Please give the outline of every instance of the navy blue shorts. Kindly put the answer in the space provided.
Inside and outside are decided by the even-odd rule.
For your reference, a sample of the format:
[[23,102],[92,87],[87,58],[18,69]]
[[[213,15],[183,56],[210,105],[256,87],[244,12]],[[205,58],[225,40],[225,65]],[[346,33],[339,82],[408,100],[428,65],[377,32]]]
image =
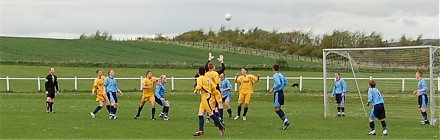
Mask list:
[[111,103],[118,103],[118,98],[117,100],[116,92],[107,92],[107,95]]
[[281,107],[281,105],[284,105],[284,94],[283,90],[279,91],[274,92],[274,107]]

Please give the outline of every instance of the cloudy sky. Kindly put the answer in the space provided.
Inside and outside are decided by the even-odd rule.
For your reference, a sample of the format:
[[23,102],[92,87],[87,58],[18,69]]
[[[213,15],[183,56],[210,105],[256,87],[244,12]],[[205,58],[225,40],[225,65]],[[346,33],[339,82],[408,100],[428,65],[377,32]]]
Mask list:
[[[81,33],[91,34],[99,30],[108,32],[118,39],[143,36],[147,37],[159,33],[169,36],[177,35],[190,30],[205,29],[217,30],[223,25],[230,28],[248,29],[258,27],[265,30],[277,30],[282,32],[296,30],[313,30],[315,36],[326,33],[330,33],[335,29],[342,29],[352,31],[363,31],[369,33],[374,31],[383,33],[384,39],[397,39],[404,34],[415,39],[420,34],[427,38],[439,38],[439,0],[343,0],[215,0],[55,0],[0,0],[0,11],[1,19],[0,36],[19,36],[53,38],[78,38]],[[223,18],[226,13],[232,14],[232,20],[228,22]]]

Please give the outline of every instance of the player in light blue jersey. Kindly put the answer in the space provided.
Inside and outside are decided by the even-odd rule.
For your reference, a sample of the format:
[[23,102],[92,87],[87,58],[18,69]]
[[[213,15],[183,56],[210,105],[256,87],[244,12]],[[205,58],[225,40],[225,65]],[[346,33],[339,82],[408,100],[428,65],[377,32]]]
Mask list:
[[123,95],[122,91],[118,88],[117,82],[115,78],[114,77],[114,70],[110,70],[108,73],[108,77],[106,79],[104,83],[105,89],[105,90],[107,93],[107,97],[109,98],[111,106],[110,107],[110,112],[109,119],[117,119],[116,113],[118,105],[118,99],[116,95],[116,92],[119,92],[121,96]]
[[166,92],[165,90],[165,86],[166,80],[167,80],[165,75],[161,75],[157,85],[156,84],[155,93],[155,100],[159,105],[163,106],[163,109],[160,115],[160,117],[164,119],[165,120],[169,120],[168,115],[169,110],[170,106],[170,104],[169,102],[164,96]]
[[278,115],[284,123],[284,125],[282,128],[284,131],[290,124],[285,114],[281,108],[282,105],[284,105],[284,88],[288,83],[287,79],[284,76],[280,71],[279,73],[280,67],[277,63],[273,67],[274,74],[273,77],[274,83],[274,87],[268,92],[273,93],[274,93],[274,110]]
[[376,118],[381,121],[381,124],[383,128],[383,135],[387,135],[387,129],[385,119],[386,118],[384,104],[384,100],[380,92],[376,87],[376,83],[374,80],[370,80],[369,82],[368,99],[367,105],[368,107],[371,103],[372,105],[372,107],[369,118],[369,122],[371,130],[368,134],[371,135],[376,135],[374,120]]
[[338,72],[336,73],[335,74],[335,79],[336,79],[334,83],[333,91],[332,92],[332,96],[335,96],[335,101],[336,99],[338,113],[337,117],[345,117],[345,95],[347,91],[347,87],[346,83],[344,79],[340,78],[340,73]]
[[423,76],[423,75],[422,71],[417,71],[415,75],[418,81],[417,90],[414,91],[414,93],[417,97],[418,95],[418,101],[419,109],[422,115],[424,120],[423,119],[422,124],[430,124],[430,123],[427,116],[426,110],[428,103],[428,99],[427,92],[429,91],[428,88],[426,80],[422,78]]
[[220,73],[219,78],[220,76],[221,82],[219,86],[220,90],[220,91],[222,94],[222,100],[224,104],[225,102],[226,108],[227,106],[227,111],[229,115],[229,118],[232,119],[232,111],[230,105],[230,91],[232,88],[232,86],[229,80],[226,78],[224,73]]

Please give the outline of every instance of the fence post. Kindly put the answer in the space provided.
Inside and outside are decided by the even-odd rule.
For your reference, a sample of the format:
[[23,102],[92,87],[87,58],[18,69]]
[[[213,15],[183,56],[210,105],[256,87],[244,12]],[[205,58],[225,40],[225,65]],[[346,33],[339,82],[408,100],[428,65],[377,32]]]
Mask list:
[[267,83],[267,91],[269,91],[269,87],[270,89],[269,84],[270,80],[269,82],[269,76],[267,76],[267,81],[266,79]]
[[41,88],[40,77],[37,77],[37,81],[38,79],[37,83],[38,87],[37,86],[38,91],[41,91]]
[[440,91],[440,77],[438,77],[438,81],[437,82],[438,86],[436,87],[438,87],[438,91]]
[[140,79],[140,91],[144,90],[143,89],[142,80],[143,80],[143,76],[141,76]]
[[174,78],[175,77],[171,76],[171,90],[174,91]]
[[[234,82],[235,84],[234,85],[234,89],[235,87],[234,91],[237,91],[237,86],[238,84]],[[235,75],[234,80],[237,79],[237,75],[236,77]]]
[[300,76],[299,86],[299,90],[302,91],[303,87],[303,78],[304,77]]
[[406,79],[402,78],[402,92],[406,91],[405,90],[405,80]]
[[9,84],[9,77],[7,75],[6,80],[6,91],[10,91]]
[[77,76],[75,76],[74,81],[74,85],[75,83],[74,87],[75,85],[74,90],[77,91]]
[[372,80],[372,76],[370,76],[369,80]]

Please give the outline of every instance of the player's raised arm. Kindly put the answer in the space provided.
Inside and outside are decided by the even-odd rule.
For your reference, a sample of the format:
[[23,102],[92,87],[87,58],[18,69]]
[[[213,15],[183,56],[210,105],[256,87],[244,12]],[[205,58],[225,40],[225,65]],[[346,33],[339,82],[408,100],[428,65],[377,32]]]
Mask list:
[[242,81],[241,80],[238,72],[235,76],[235,78],[234,83],[238,83]]
[[224,59],[223,55],[220,55],[218,59],[221,63],[221,69],[216,72],[220,74],[223,73],[224,73],[225,69],[225,65],[223,59],[224,61]]

